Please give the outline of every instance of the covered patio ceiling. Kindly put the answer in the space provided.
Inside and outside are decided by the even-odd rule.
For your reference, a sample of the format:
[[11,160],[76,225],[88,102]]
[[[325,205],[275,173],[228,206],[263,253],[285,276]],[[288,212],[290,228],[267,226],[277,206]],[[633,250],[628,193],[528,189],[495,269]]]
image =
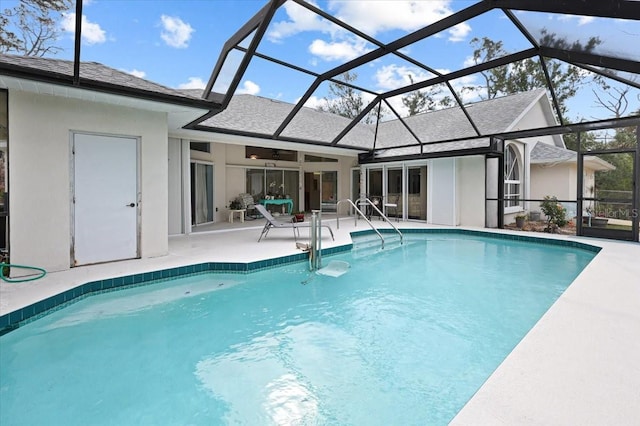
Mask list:
[[[509,94],[504,92],[482,94],[492,71],[501,70],[506,72],[527,62],[542,79],[557,122],[554,131],[587,130],[640,123],[640,81],[640,1],[618,0],[541,2],[537,0],[483,0],[475,2],[413,2],[412,8],[421,3],[448,4],[446,10],[440,10],[417,29],[407,25],[404,31],[386,31],[368,27],[366,19],[347,20],[337,14],[336,4],[289,0],[271,0],[225,43],[202,98],[223,106],[188,126],[195,129],[224,132],[225,128],[214,128],[199,124],[228,108],[243,81],[260,83],[266,79],[297,88],[299,94],[282,115],[276,130],[256,135],[267,139],[366,150],[371,156],[390,147],[379,142],[382,129],[390,124],[412,141],[403,148],[412,147],[417,156],[427,154],[426,145],[476,139],[489,146],[489,137],[501,135],[485,130],[469,112],[468,104]],[[464,115],[468,132],[453,139],[426,140],[413,126],[402,98],[419,92],[432,98],[431,111],[455,108]],[[327,108],[336,100],[336,90],[363,100],[360,112],[347,117],[339,128],[319,126],[312,135],[308,129],[301,135],[291,129],[304,127],[305,120],[310,120],[309,109]],[[630,108],[600,108],[596,113],[579,110],[580,105],[608,102],[592,83],[594,76],[606,83],[613,93],[624,93]],[[552,70],[564,70],[572,66],[578,68],[585,78],[573,97],[580,101],[572,103],[562,98],[564,81],[555,77]],[[309,53],[341,48],[351,53],[335,54],[320,61]],[[486,39],[502,47],[489,55],[476,53]],[[472,32],[474,39],[466,49],[459,49],[460,34]],[[368,135],[356,145],[350,142],[356,135]],[[385,72],[389,75],[387,84],[380,84],[380,75]],[[446,61],[456,51],[456,68]],[[359,2],[365,15],[370,2]],[[530,134],[543,133],[545,129],[527,129]],[[311,45],[302,41],[303,34],[313,39]]]

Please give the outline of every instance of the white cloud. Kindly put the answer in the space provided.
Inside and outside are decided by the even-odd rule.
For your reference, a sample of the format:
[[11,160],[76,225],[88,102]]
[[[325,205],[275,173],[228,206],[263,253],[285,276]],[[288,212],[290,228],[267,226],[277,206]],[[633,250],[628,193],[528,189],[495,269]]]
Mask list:
[[450,41],[455,42],[464,41],[466,37],[471,31],[471,27],[467,23],[463,22],[450,28],[448,31],[450,35],[449,38]]
[[[355,1],[329,0],[329,9],[336,17],[342,20],[372,36],[385,31],[394,30],[413,31],[437,21],[453,13],[449,6],[451,0],[410,1],[402,0]],[[343,30],[294,2],[287,2],[283,7],[289,19],[274,23],[267,35],[271,41],[279,41],[289,36],[306,31],[318,31],[334,35],[342,32]],[[315,5],[315,2],[308,2]]]
[[[409,85],[411,81],[409,74],[415,83],[425,81],[435,76],[418,68],[412,67],[393,65],[389,65],[379,69],[375,74],[375,78],[378,86],[384,90],[391,90]],[[473,75],[467,76],[451,81],[451,85],[464,104],[479,100],[477,93],[466,88],[477,86],[477,77]],[[447,96],[452,97],[449,89],[442,83],[422,89],[418,89],[422,92],[427,93],[437,102]],[[402,104],[402,99],[407,93],[387,99],[393,108],[402,116],[408,115],[408,108]],[[436,69],[435,71],[443,75],[450,73],[450,69]],[[395,118],[395,116],[389,115],[384,120]]]
[[470,67],[474,65],[476,65],[476,61],[474,60],[473,56],[467,56],[464,61],[463,64],[464,67]]
[[[385,31],[399,30],[407,32],[416,30],[454,13],[449,6],[452,0],[409,1],[403,0],[352,1],[336,0],[329,0],[328,9],[337,18],[372,36]],[[319,59],[327,61],[349,60],[361,55],[374,47],[364,40],[360,39],[294,2],[288,2],[283,6],[288,18],[274,23],[267,36],[271,42],[280,42],[284,39],[303,32],[316,32],[316,37],[307,50],[315,56],[308,61],[313,65]],[[468,24],[462,23],[448,30],[450,41],[462,41],[472,29]],[[324,34],[323,38],[317,33]],[[316,5],[312,0],[308,2]]]
[[[88,21],[85,14],[82,17],[82,28],[81,32],[83,41],[90,45],[102,43],[106,42],[106,32],[101,28],[99,24]],[[75,34],[75,29],[76,13],[63,13],[63,17],[61,25],[63,31]]]
[[178,48],[186,48],[193,32],[195,31],[190,24],[186,23],[179,18],[165,15],[161,15],[162,27],[161,37],[168,46]]
[[470,75],[451,81],[451,84],[454,90],[460,98],[462,103],[465,104],[476,101],[480,100],[478,93],[468,88],[471,87],[477,87],[478,85],[477,76],[473,75]]
[[205,82],[199,77],[189,77],[188,82],[177,85],[179,89],[204,89],[206,86],[206,82]]
[[367,1],[343,1],[331,0],[329,6],[338,18],[346,22],[372,36],[384,31],[393,30],[413,31],[444,18],[453,13],[449,6],[452,0],[409,1],[389,0]]
[[596,17],[587,16],[569,15],[563,14],[565,15],[559,15],[557,19],[560,21],[570,21],[577,20],[578,25],[580,26],[588,24],[594,21]]
[[316,38],[309,47],[309,52],[318,57],[327,61],[331,61],[338,60],[347,61],[357,57],[367,52],[366,42],[357,40],[353,41],[346,40],[337,42],[327,42]]
[[130,70],[123,69],[122,71],[132,75],[139,78],[145,78],[146,76],[146,72],[142,71],[136,69]]
[[[325,104],[325,100],[321,98],[319,98],[315,96],[312,96],[305,102],[304,106],[309,108],[316,109],[320,106],[324,106]],[[301,98],[297,98],[294,102],[297,104]]]
[[257,95],[260,91],[260,86],[253,82],[247,79],[237,91],[238,94],[244,94]]
[[411,84],[411,78],[415,84],[435,76],[416,67],[399,66],[394,64],[384,66],[378,69],[374,76],[376,83],[376,87],[386,91],[391,90]]
[[578,20],[578,24],[580,25],[584,25],[593,22],[595,19],[595,17],[587,16],[581,16]]
[[[281,21],[273,23],[271,30],[266,34],[268,39],[273,42],[278,42],[285,38],[298,33],[306,31],[318,31],[328,33],[335,31],[335,27],[329,22],[322,19],[319,16],[294,2],[286,2],[284,8],[290,20],[285,21]],[[309,0],[309,3],[313,4],[315,3]]]

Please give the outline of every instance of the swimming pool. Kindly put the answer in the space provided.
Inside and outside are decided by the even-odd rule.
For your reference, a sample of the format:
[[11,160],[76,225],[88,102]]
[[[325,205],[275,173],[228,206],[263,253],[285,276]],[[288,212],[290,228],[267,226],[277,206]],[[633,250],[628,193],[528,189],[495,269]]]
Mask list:
[[593,252],[564,247],[471,236],[422,235],[409,237],[406,245],[371,255],[367,248],[323,259],[348,261],[352,268],[339,278],[308,274],[305,264],[288,265],[251,274],[207,274],[91,297],[0,337],[0,424],[35,424],[56,422],[66,424],[293,424],[446,424],[592,258]]

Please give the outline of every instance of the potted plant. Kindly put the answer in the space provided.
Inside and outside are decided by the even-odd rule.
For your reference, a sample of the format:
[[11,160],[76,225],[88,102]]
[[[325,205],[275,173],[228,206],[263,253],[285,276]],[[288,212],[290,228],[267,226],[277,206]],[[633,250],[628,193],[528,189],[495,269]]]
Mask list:
[[526,212],[521,214],[515,216],[516,223],[516,226],[520,229],[522,229],[527,218]]
[[236,198],[236,199],[230,201],[229,205],[229,209],[232,210],[237,210],[241,209],[241,205],[240,201]]
[[303,211],[299,211],[294,213],[293,221],[296,222],[304,222],[304,217],[305,215]]

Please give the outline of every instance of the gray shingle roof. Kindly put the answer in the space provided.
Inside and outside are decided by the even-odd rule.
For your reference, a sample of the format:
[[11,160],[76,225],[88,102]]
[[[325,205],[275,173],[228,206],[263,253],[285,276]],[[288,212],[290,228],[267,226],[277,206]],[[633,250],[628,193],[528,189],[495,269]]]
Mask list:
[[[153,82],[107,66],[96,62],[82,62],[80,66],[80,78],[101,83],[105,83],[139,91],[149,92],[162,95],[167,95],[188,100],[200,100],[200,96],[195,96]],[[73,77],[74,69],[74,62],[69,60],[0,54],[0,64],[23,68],[24,69],[31,69],[35,72],[42,72],[60,75],[67,77]]]
[[[464,106],[478,128],[483,134],[504,132],[509,129],[524,110],[540,97],[544,89],[540,89],[471,104]],[[460,107],[446,109],[422,113],[403,119],[406,123],[422,141],[426,143],[434,141],[478,136]],[[398,120],[392,120],[382,124],[379,129],[380,141],[380,146],[395,146],[415,143],[415,140]]]
[[[257,134],[272,135],[295,106],[293,104],[251,95],[241,94],[234,96],[226,109],[220,113],[204,121],[201,126],[239,131]],[[281,135],[291,138],[317,140],[325,142],[330,142],[352,121],[347,118],[309,108],[303,107]],[[363,140],[372,141],[373,137],[372,128],[360,124],[342,140],[341,145],[358,146],[363,146]]]
[[[204,128],[227,130],[243,133],[271,137],[294,107],[293,104],[251,95],[242,94],[234,96],[226,109],[201,123]],[[514,123],[529,106],[544,94],[544,89],[540,89],[467,105],[466,109],[481,133],[498,133],[510,130]],[[404,122],[423,143],[460,138],[473,138],[478,136],[460,107],[428,112],[404,118]],[[166,95],[188,102],[193,101],[195,106],[201,107],[207,103],[201,99],[201,89],[173,89],[94,62],[82,62],[80,69],[81,79],[110,84],[148,93]],[[380,122],[375,139],[376,125],[359,123],[338,142],[338,146],[368,149],[374,148],[392,148],[396,146],[417,145],[416,139],[399,119]],[[351,123],[350,119],[333,114],[303,107],[284,130],[282,136],[287,138],[331,142]],[[9,65],[69,77],[73,76],[73,61],[48,58],[28,57],[0,54],[0,66]],[[489,142],[485,139],[471,140],[424,146],[423,152],[437,152],[486,146]],[[386,151],[386,155],[407,155],[421,152],[417,147],[405,147]]]
[[540,142],[537,142],[531,152],[530,161],[533,164],[539,164],[572,161],[576,161],[576,152]]
[[[201,123],[202,126],[271,136],[293,108],[293,104],[250,95],[235,95],[226,110]],[[498,133],[508,131],[524,110],[544,94],[544,88],[521,93],[467,105],[466,109],[482,133]],[[405,118],[406,125],[425,143],[441,140],[478,136],[460,107],[437,110]],[[350,119],[309,108],[302,108],[298,114],[281,134],[286,137],[330,142],[350,123]],[[400,120],[396,119],[380,123],[375,148],[381,148],[417,144],[415,138]],[[375,125],[358,123],[337,145],[369,149],[373,147],[375,130]],[[483,139],[424,146],[424,152],[439,152],[444,150],[473,148],[487,145],[488,141]],[[403,156],[405,151],[413,153],[416,149],[409,147],[393,151]]]

